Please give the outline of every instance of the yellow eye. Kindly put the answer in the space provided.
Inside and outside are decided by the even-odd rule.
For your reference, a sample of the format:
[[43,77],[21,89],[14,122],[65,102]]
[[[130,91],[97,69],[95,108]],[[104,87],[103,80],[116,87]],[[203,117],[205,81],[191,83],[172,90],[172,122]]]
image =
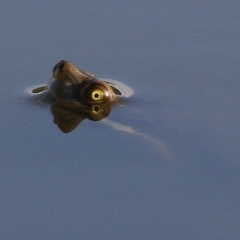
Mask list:
[[81,88],[80,92],[82,99],[88,103],[95,104],[103,103],[111,100],[111,93],[109,89],[103,84],[96,81],[90,81],[88,82],[82,83],[86,85]]
[[96,89],[91,92],[91,97],[93,101],[102,101],[104,97],[104,92],[103,91],[99,89]]

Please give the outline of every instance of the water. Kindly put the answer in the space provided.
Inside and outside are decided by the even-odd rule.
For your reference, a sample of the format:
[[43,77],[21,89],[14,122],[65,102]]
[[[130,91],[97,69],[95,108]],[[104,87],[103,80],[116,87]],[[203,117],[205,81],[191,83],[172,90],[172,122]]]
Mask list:
[[[1,24],[1,74],[0,107],[2,128],[0,142],[0,227],[1,239],[172,239],[239,239],[240,199],[238,188],[240,182],[239,149],[240,138],[239,117],[239,73],[239,3],[235,1],[204,1],[197,3],[187,1],[149,2],[71,1],[19,3],[3,1],[0,8]],[[53,117],[47,106],[36,104],[24,90],[31,86],[46,83],[51,77],[52,67],[62,59],[69,60],[82,69],[90,71],[98,77],[118,80],[131,87],[135,92],[124,105],[114,108],[108,118],[100,122],[85,120],[70,134],[63,134],[53,122]]]

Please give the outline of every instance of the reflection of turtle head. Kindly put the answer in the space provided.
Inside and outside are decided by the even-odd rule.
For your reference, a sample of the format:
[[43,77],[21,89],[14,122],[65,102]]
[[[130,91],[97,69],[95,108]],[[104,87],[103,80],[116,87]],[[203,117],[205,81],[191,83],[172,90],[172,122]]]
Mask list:
[[107,117],[111,111],[112,104],[104,104],[96,105],[84,106],[80,109],[76,109],[70,108],[60,103],[57,103],[52,105],[50,109],[51,109],[52,115],[53,113],[54,122],[59,128],[62,132],[67,133],[71,132],[73,130],[86,118],[93,121],[99,121]]
[[100,104],[115,101],[115,95],[110,85],[104,82],[98,80],[91,74],[77,69],[74,65],[69,62],[62,60],[53,68],[53,77],[47,86],[47,88],[51,93],[58,101],[69,105],[71,101],[79,102],[84,105],[95,104]]

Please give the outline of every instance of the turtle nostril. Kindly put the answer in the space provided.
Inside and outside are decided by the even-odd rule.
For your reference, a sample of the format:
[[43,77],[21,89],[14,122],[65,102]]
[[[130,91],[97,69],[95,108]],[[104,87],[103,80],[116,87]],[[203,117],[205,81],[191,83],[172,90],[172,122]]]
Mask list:
[[61,60],[59,63],[57,68],[59,69],[64,68],[66,60],[65,62],[65,60]]
[[64,68],[66,61],[64,60],[62,60],[56,64],[53,69],[53,73],[54,72],[60,69]]

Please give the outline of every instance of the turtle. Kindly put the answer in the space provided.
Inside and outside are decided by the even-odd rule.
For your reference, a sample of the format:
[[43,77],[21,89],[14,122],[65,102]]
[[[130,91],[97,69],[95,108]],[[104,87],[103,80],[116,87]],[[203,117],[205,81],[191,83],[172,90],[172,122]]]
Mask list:
[[128,97],[133,94],[133,90],[124,84],[114,80],[99,79],[89,72],[78,69],[75,65],[70,62],[65,60],[60,60],[54,67],[52,71],[52,77],[47,85],[30,88],[31,93],[38,96],[38,101],[42,103],[46,103],[50,105],[50,109],[54,117],[54,121],[62,131],[66,133],[72,131],[80,122],[86,118],[93,121],[98,121],[104,119],[110,114],[113,104],[118,103],[120,98]]

